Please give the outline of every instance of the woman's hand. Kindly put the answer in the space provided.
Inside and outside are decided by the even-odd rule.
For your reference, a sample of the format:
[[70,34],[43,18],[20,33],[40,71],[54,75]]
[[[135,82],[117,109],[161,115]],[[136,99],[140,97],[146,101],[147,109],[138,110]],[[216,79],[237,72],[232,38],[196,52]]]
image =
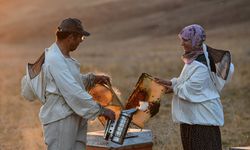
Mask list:
[[172,83],[172,82],[168,80],[164,80],[159,78],[155,78],[155,81],[160,84],[164,86],[165,88],[165,93],[167,94],[168,93],[172,93],[173,92]]

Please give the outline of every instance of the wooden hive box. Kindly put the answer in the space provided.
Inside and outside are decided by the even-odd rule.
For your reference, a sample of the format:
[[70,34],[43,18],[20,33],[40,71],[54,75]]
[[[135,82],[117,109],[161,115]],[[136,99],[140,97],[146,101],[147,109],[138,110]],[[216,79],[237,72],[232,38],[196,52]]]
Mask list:
[[245,146],[247,147],[231,147],[230,150],[250,150],[250,146]]
[[152,138],[152,134],[151,130],[142,129],[144,130],[138,129],[129,129],[127,133],[127,135],[124,141],[123,145],[121,145],[114,143],[109,140],[109,141],[104,140],[103,135],[104,135],[104,131],[88,132],[87,135],[87,150],[152,150],[153,145]]

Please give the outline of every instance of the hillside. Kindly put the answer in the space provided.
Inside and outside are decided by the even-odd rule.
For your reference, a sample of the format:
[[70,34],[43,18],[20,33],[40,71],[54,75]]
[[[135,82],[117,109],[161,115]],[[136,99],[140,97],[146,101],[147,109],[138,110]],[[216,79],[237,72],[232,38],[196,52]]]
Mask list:
[[[13,1],[0,0],[0,67],[1,71],[0,78],[0,149],[8,150],[17,149],[30,149],[39,150],[44,148],[42,131],[38,117],[40,102],[26,102],[20,95],[20,81],[25,71],[25,63],[34,61],[44,48],[49,46],[55,39],[54,34],[56,27],[63,18],[76,17],[83,20],[86,30],[90,31],[92,35],[81,45],[74,55],[81,63],[83,72],[93,71],[106,73],[112,76],[113,85],[121,91],[121,97],[125,101],[131,93],[138,78],[143,71],[152,75],[168,79],[179,75],[183,65],[180,58],[182,51],[178,41],[177,34],[184,26],[195,23],[201,24],[205,29],[207,34],[207,43],[213,47],[231,50],[235,67],[235,73],[232,81],[224,90],[221,97],[224,108],[225,116],[225,125],[221,128],[223,145],[225,149],[231,146],[250,145],[250,106],[249,95],[250,73],[249,69],[250,55],[249,43],[250,39],[250,0],[212,0],[208,1],[202,0],[109,0],[75,0],[70,2],[66,0],[48,1],[50,0],[36,1],[31,0]],[[159,114],[150,120],[145,127],[152,129],[154,136],[154,150],[181,149],[178,125],[174,124],[171,119],[171,94],[162,102]],[[95,121],[88,130],[94,130],[93,126],[98,129],[102,129]]]

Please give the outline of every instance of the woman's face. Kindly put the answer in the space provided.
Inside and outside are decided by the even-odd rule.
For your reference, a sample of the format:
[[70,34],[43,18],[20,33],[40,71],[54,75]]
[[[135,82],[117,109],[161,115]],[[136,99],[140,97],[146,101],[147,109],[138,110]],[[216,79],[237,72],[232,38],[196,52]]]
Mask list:
[[181,44],[181,45],[183,48],[185,52],[191,52],[193,48],[192,49],[192,45],[191,40],[186,40],[182,38],[180,38]]

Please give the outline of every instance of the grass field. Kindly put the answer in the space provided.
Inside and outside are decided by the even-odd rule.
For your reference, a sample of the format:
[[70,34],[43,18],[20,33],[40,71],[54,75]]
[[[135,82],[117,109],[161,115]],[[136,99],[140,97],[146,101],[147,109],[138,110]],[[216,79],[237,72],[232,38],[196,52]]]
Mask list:
[[[250,0],[213,0],[209,1],[201,0],[151,0],[76,0],[70,3],[65,0],[51,2],[47,0],[39,1],[26,0],[20,1],[8,1],[0,0],[0,84],[0,150],[40,150],[44,149],[42,129],[39,121],[38,114],[40,106],[39,102],[27,102],[20,95],[20,81],[25,72],[25,63],[34,61],[42,52],[45,47],[49,47],[54,41],[54,33],[58,24],[63,18],[72,16],[82,19],[87,29],[92,33],[73,55],[82,65],[82,72],[88,72],[105,73],[111,76],[113,85],[121,91],[121,98],[124,102],[131,93],[138,78],[143,71],[155,76],[170,79],[179,75],[183,65],[181,60],[182,50],[176,34],[185,26],[194,23],[201,24],[205,28],[207,35],[206,43],[211,46],[217,48],[231,50],[235,71],[233,79],[222,92],[221,100],[224,107],[225,119],[225,125],[221,128],[223,148],[227,149],[232,146],[239,146],[250,145],[250,86],[250,50],[249,46],[250,40]],[[178,125],[173,123],[171,117],[171,95],[167,95],[161,103],[160,112],[146,124],[146,128],[152,129],[154,137],[154,150],[181,150],[181,144]],[[95,121],[88,130],[103,129]]]

